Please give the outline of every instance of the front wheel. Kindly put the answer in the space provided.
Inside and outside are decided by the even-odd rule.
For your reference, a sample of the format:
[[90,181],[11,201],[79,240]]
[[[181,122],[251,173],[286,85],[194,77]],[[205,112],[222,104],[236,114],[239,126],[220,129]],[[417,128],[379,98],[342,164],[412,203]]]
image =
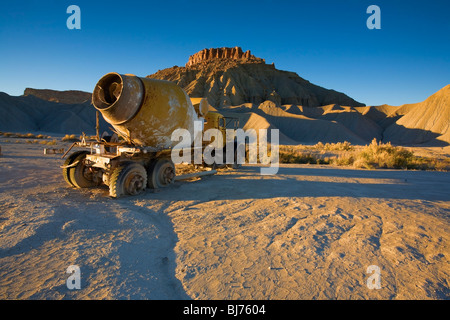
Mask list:
[[145,190],[147,183],[147,173],[145,169],[140,163],[127,162],[120,165],[114,169],[110,178],[109,188],[111,197],[117,198],[123,195],[137,195],[141,193]]

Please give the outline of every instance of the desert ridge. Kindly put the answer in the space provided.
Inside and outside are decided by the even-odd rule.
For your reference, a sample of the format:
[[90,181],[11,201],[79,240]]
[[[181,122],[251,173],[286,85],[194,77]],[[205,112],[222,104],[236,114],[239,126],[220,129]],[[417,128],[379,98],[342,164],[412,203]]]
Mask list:
[[[209,110],[218,112],[226,116],[240,118],[240,128],[249,129],[278,129],[280,133],[280,143],[286,145],[347,142],[359,145],[365,145],[375,139],[384,143],[390,142],[397,145],[414,145],[446,147],[450,142],[450,84],[442,88],[422,102],[397,106],[387,105],[367,106],[342,93],[315,85],[292,72],[277,70],[273,64],[266,64],[265,60],[252,55],[250,51],[243,51],[240,47],[204,49],[190,56],[185,68],[176,66],[161,70],[146,77],[174,82],[184,89],[192,100],[207,99],[209,104]],[[15,97],[0,92],[0,132],[41,132],[67,134],[95,134],[95,109],[91,103],[91,93],[73,90],[62,91],[26,88],[23,95]],[[100,123],[102,133],[110,128],[101,116]]]
[[450,145],[450,84],[443,88],[422,102],[397,106],[391,106],[387,105],[358,107],[342,106],[336,104],[319,107],[306,107],[294,105],[288,105],[278,106],[271,101],[267,101],[257,106],[246,104],[240,106],[223,108],[220,110],[225,114],[239,116],[246,120],[244,127],[256,129],[271,128],[278,128],[285,139],[281,140],[280,144],[314,144],[319,142],[332,143],[347,141],[353,144],[364,145],[375,139],[384,143],[390,142],[396,145],[414,146],[437,146],[444,147]]
[[[226,116],[239,118],[241,127],[245,129],[280,129],[280,143],[285,145],[346,142],[358,145],[364,145],[375,139],[385,143],[390,142],[397,145],[446,146],[450,144],[450,84],[421,102],[396,106],[385,105],[356,107],[333,104],[317,107],[308,107],[292,104],[280,105],[268,100],[260,104],[246,103],[240,105],[217,108],[210,105],[208,110],[221,113]],[[44,90],[45,96],[38,89],[27,90],[26,95],[15,97],[0,92],[0,132],[43,132],[65,134],[95,133],[95,110],[90,103],[85,101],[86,94],[76,98],[69,92]],[[100,117],[101,131],[108,130],[110,126]],[[64,101],[71,101],[71,104],[55,102],[57,98]],[[195,102],[201,98],[191,98]]]

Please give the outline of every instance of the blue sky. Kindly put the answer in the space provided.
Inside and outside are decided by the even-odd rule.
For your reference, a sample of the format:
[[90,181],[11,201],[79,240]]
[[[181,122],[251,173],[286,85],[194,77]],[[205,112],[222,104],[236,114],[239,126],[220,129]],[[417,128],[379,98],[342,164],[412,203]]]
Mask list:
[[[184,66],[190,55],[205,48],[241,46],[244,51],[251,50],[253,54],[275,64],[278,69],[291,71],[317,85],[343,92],[355,99],[368,105],[390,104],[397,105],[422,101],[450,82],[450,3],[446,1],[349,0],[345,1],[253,0],[208,1],[204,0],[148,1],[82,1],[78,0],[30,1],[3,2],[0,15],[0,90],[11,95],[21,95],[26,87],[55,89],[92,91],[99,78],[109,72],[129,73],[144,76],[174,65]],[[381,8],[381,30],[370,30],[366,27],[367,7],[373,3]],[[81,8],[81,30],[70,30],[66,27],[67,7],[74,4]]]

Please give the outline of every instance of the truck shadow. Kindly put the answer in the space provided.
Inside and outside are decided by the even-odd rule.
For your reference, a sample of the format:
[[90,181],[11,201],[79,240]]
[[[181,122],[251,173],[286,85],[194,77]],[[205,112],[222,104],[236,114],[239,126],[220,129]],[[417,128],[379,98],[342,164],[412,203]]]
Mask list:
[[174,230],[173,224],[169,216],[160,212],[138,204],[136,197],[125,197],[114,201],[124,207],[130,216],[136,225],[133,229],[133,233],[129,241],[120,243],[117,249],[117,255],[120,268],[116,281],[125,285],[126,289],[123,294],[119,292],[116,298],[123,299],[182,300],[187,300],[191,299],[186,293],[181,282],[176,276],[177,266],[175,248],[178,241],[178,237]]
[[401,199],[437,201],[449,201],[450,173],[446,172],[426,171],[382,170],[363,170],[319,167],[315,166],[281,166],[277,174],[269,176],[260,176],[260,167],[247,165],[240,169],[202,178],[196,181],[177,181],[174,186],[153,194],[150,198],[157,199],[198,200],[203,201],[214,200],[263,199],[279,197],[343,197]]
[[[36,284],[41,283],[37,273],[52,278],[31,295],[30,299],[91,299],[186,300],[191,299],[185,292],[181,283],[176,277],[176,260],[175,247],[178,241],[171,219],[166,215],[136,204],[137,197],[126,197],[114,200],[103,196],[105,189],[92,190],[61,187],[55,193],[39,192],[25,197],[29,208],[21,208],[13,204],[9,206],[14,213],[23,217],[19,227],[28,234],[12,246],[0,248],[0,257],[3,261],[0,270],[0,275],[5,276],[12,272],[17,272],[10,290],[19,290],[24,277],[37,276]],[[65,271],[69,265],[78,265],[81,271],[81,290],[69,290],[65,282],[69,275]],[[45,219],[37,223],[32,217],[39,214],[45,215]],[[5,227],[4,231],[13,234],[15,223],[9,227]],[[2,218],[1,223],[5,224],[12,218]]]

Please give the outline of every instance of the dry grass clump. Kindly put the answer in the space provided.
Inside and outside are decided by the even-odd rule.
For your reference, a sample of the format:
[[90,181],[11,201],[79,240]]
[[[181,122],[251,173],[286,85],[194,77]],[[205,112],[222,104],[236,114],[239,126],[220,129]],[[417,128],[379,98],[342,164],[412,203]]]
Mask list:
[[340,166],[350,166],[356,168],[376,169],[380,168],[391,169],[428,170],[450,171],[450,159],[439,159],[427,157],[417,157],[413,152],[398,146],[394,146],[389,142],[384,144],[374,139],[370,144],[362,147],[353,146],[347,142],[331,144],[328,143],[324,144],[320,142],[313,146],[280,146],[280,163],[319,164],[328,164]]
[[390,142],[384,144],[373,138],[372,142],[357,153],[353,160],[353,166],[357,168],[365,168],[369,169],[382,168],[407,169],[415,169],[415,157],[413,153],[401,147],[392,146]]
[[20,133],[2,132],[0,132],[0,136],[8,137],[12,138],[16,138],[35,139],[49,139],[52,137],[45,135],[41,134],[25,133],[24,134]]
[[[55,145],[57,144],[57,140],[56,139],[50,140],[52,141],[42,140],[31,140],[27,139],[26,141],[25,139],[25,143],[29,144],[33,144],[50,145]],[[16,142],[20,142],[18,139]]]
[[342,142],[332,143],[327,143],[323,144],[322,142],[318,142],[317,144],[313,146],[313,148],[321,150],[330,151],[347,151],[354,150],[354,146],[352,146],[350,142],[346,141]]
[[43,141],[39,142],[40,144],[49,145],[55,145],[57,144],[57,140],[54,139],[50,141]]
[[415,169],[415,158],[413,153],[401,147],[393,147],[390,142],[384,144],[380,142],[378,143],[376,139],[373,139],[371,143],[358,152],[353,162],[353,166],[356,168],[364,168],[371,169],[382,168],[405,169]]
[[371,144],[365,146],[359,151],[347,158],[343,157],[336,159],[336,164],[341,165],[351,165],[356,168],[361,168],[374,169],[381,168],[398,169],[421,170],[429,170],[450,171],[450,160],[446,159],[439,159],[427,157],[417,157],[413,152],[398,146],[392,146],[389,142],[384,144],[373,138]]
[[303,152],[300,150],[295,150],[295,148],[282,148],[280,145],[279,160],[280,163],[286,163],[309,164],[329,164],[329,158],[322,158],[310,152]]
[[[280,163],[288,163],[311,164],[329,164],[336,159],[331,156],[336,155],[332,152],[339,152],[337,153],[347,152],[355,150],[355,146],[352,146],[350,142],[344,141],[345,142],[327,143],[318,142],[317,144],[310,146],[305,145],[293,146],[280,146]],[[340,161],[343,165],[348,165],[349,159],[345,158]]]
[[83,135],[78,136],[74,134],[66,134],[61,140],[61,141],[66,142],[78,142],[82,141],[83,138],[83,136],[86,141],[96,141],[97,139],[96,135],[85,135],[83,132]]
[[74,134],[68,135],[70,134],[66,134],[61,140],[61,141],[66,142],[77,142],[81,140]]

